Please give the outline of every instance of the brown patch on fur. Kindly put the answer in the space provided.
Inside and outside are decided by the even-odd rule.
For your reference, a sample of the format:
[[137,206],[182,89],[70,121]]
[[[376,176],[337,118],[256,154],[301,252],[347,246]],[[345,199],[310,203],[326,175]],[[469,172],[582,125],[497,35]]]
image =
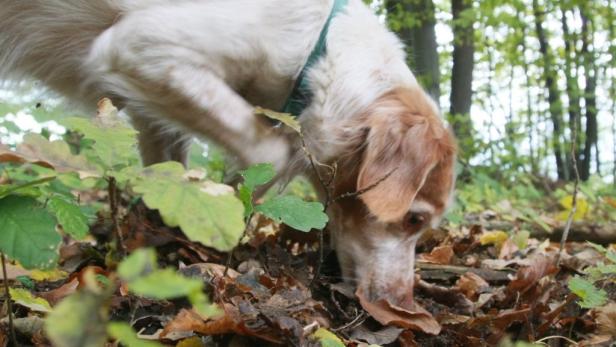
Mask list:
[[413,200],[420,194],[422,198],[433,204],[440,212],[444,209],[453,184],[453,166],[456,149],[454,137],[438,116],[438,110],[427,94],[419,88],[410,89],[399,88],[382,96],[374,105],[366,116],[365,120],[370,128],[367,138],[367,144],[357,180],[357,189],[360,190],[370,186],[392,172],[390,176],[378,185],[361,196],[369,211],[382,222],[394,222],[400,220],[407,212]]

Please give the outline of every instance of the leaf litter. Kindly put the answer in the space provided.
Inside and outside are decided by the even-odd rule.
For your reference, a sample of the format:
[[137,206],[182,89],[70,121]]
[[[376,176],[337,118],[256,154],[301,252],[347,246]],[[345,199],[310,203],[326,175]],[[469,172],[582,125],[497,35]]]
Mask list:
[[[558,246],[536,240],[524,249],[518,249],[499,260],[504,242],[484,242],[493,235],[476,226],[453,233],[435,233],[436,237],[423,240],[418,249],[418,282],[413,309],[397,307],[385,301],[369,302],[362,293],[341,282],[335,259],[330,249],[321,278],[313,288],[309,287],[318,258],[315,237],[277,224],[258,214],[252,219],[253,233],[234,251],[230,268],[226,270],[226,257],[224,253],[188,241],[179,230],[165,226],[158,214],[139,203],[129,209],[121,225],[129,251],[152,246],[156,248],[159,265],[175,269],[184,276],[201,280],[209,297],[220,309],[216,315],[204,316],[196,312],[184,299],[158,300],[138,297],[119,287],[109,298],[108,314],[113,321],[131,322],[126,326],[116,326],[113,336],[133,339],[137,336],[169,346],[188,341],[199,346],[215,345],[312,346],[367,346],[371,344],[398,346],[449,346],[496,345],[504,339],[535,341],[547,336],[564,336],[580,342],[597,342],[601,345],[614,340],[616,286],[613,279],[602,284],[610,304],[589,309],[580,307],[578,298],[567,288],[567,281],[587,267],[603,258],[591,245],[571,244],[568,250],[580,255],[585,264],[573,266],[566,265],[575,254],[568,254],[560,269],[553,266]],[[68,278],[52,281],[36,281],[30,299],[18,299],[18,320],[42,318],[41,302],[57,307],[68,296],[87,286],[86,272],[109,279],[116,270],[106,265],[106,250],[90,241],[66,242],[61,247],[61,268],[70,273]],[[45,339],[31,329],[43,329],[33,321],[27,329],[21,329],[20,339]],[[82,294],[86,303],[104,300],[99,294]],[[88,344],[101,340],[102,330],[93,328],[98,333],[83,340]],[[111,226],[101,220],[91,228],[111,231]],[[100,318],[87,318],[84,324],[100,324]],[[71,339],[83,338],[75,332]],[[130,326],[136,335],[130,335]]]

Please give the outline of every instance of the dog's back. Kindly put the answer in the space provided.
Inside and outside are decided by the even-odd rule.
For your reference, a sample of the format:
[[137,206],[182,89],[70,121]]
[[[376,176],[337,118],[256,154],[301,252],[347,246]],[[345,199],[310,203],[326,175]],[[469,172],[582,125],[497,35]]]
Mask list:
[[0,78],[7,79],[37,78],[63,94],[76,96],[80,83],[81,74],[79,69],[94,39],[114,22],[121,12],[121,1],[113,0],[0,0]]

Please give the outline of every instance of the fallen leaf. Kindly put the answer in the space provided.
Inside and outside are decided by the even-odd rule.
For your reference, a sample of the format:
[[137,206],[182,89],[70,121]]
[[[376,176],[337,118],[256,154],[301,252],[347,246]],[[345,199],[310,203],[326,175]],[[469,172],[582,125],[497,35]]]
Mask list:
[[[25,276],[30,277],[31,271],[25,269],[18,264],[12,265],[14,264],[8,263],[6,265],[7,279],[12,280],[14,280],[18,278],[16,277]],[[0,270],[3,270],[2,265],[0,262]]]
[[362,325],[353,330],[351,334],[351,338],[352,340],[370,344],[371,345],[387,345],[392,343],[396,341],[404,329],[396,327],[390,326],[384,328],[377,331],[371,331]]
[[404,309],[396,306],[383,299],[371,303],[364,295],[359,288],[355,294],[359,300],[361,305],[375,320],[384,325],[393,325],[408,329],[421,331],[428,334],[437,335],[441,331],[441,327],[430,313],[414,302],[412,304],[412,310]]
[[53,282],[58,281],[64,279],[68,277],[68,273],[64,271],[57,269],[47,271],[37,270],[31,270],[30,277],[34,280],[38,282],[48,281],[49,282]]
[[283,113],[277,112],[259,107],[255,107],[255,114],[265,116],[271,119],[279,121],[292,129],[297,133],[301,133],[301,127],[299,122],[296,117],[288,113]]
[[436,247],[428,254],[420,254],[419,258],[426,262],[437,264],[445,265],[450,264],[454,254],[453,248],[450,244],[446,246],[442,246]]
[[465,272],[456,283],[456,288],[460,290],[465,296],[471,300],[476,300],[479,294],[489,289],[489,284],[482,278],[476,274],[472,272]]
[[9,288],[9,292],[12,300],[16,303],[20,305],[28,308],[33,311],[42,312],[48,312],[53,311],[48,301],[47,302],[44,298],[36,297],[29,291],[23,289]]
[[481,235],[480,240],[481,245],[494,245],[499,248],[508,238],[509,237],[507,233],[503,231],[493,231],[489,232],[485,232],[485,233]]
[[109,335],[118,341],[122,343],[122,345],[129,347],[163,347],[163,345],[157,342],[153,341],[144,340],[139,338],[133,329],[129,324],[121,322],[110,322],[107,326],[107,331]]
[[319,328],[316,332],[311,335],[311,337],[320,343],[324,347],[344,347],[345,345],[340,338],[328,330],[323,328]]
[[76,292],[78,288],[80,283],[78,278],[74,278],[58,288],[50,291],[39,293],[39,297],[40,296],[44,298],[52,305],[54,305],[64,298]]
[[596,319],[598,327],[598,330],[600,334],[610,335],[616,339],[616,303],[612,302],[604,306],[599,308],[595,309],[597,315]]
[[511,293],[518,293],[522,294],[538,283],[539,280],[546,276],[553,274],[559,270],[554,265],[552,259],[543,255],[537,255],[530,259],[531,261],[530,265],[519,269],[514,280],[511,281],[507,287],[507,291]]

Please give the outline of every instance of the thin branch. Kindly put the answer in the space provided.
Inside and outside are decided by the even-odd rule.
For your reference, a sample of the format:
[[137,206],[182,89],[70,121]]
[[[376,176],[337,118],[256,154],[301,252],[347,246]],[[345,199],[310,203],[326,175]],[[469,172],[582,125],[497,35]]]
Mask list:
[[12,300],[10,294],[8,282],[7,267],[4,253],[0,253],[1,263],[2,263],[4,288],[5,288],[5,298],[7,305],[9,325],[10,336],[14,346],[18,346],[13,319]]
[[362,324],[367,318],[365,311],[362,311],[351,321],[337,328],[334,328],[330,329],[334,332],[337,332],[346,330],[354,328]]
[[558,267],[560,264],[561,256],[570,231],[574,216],[577,210],[577,199],[579,187],[580,175],[579,173],[576,155],[576,149],[577,131],[578,133],[577,124],[577,120],[572,121],[571,158],[574,173],[575,177],[574,185],[574,189],[572,197],[572,204],[563,233],[560,243],[559,251],[556,258],[556,266]]
[[340,201],[339,200],[347,198],[358,197],[377,187],[380,184],[392,175],[398,168],[395,168],[392,170],[376,182],[365,188],[357,191],[344,193],[334,198],[332,202]]
[[117,250],[122,256],[126,254],[126,249],[124,239],[120,227],[118,217],[118,190],[116,181],[114,177],[110,177],[107,179],[108,183],[108,196],[110,211],[114,229],[114,233],[117,239]]
[[254,212],[248,215],[245,220],[245,228],[237,244],[234,248],[229,251],[226,262],[225,269],[223,273],[223,277],[226,277],[229,269],[230,268],[234,253],[236,247],[240,245],[242,240],[247,236],[249,228],[250,228],[250,223],[254,214]]
[[[303,134],[299,133],[302,149],[308,158],[311,166],[316,176],[324,191],[325,197],[324,210],[326,212],[331,202],[331,185],[334,181],[337,170],[336,166],[332,167],[318,162],[307,148]],[[310,288],[315,284],[319,277],[324,259],[324,231],[328,224],[328,222],[323,228],[319,229],[319,235],[318,239],[319,249],[319,259],[315,273],[310,283]],[[318,165],[324,167],[330,170],[330,179],[326,182],[323,178],[320,171],[317,166]]]

